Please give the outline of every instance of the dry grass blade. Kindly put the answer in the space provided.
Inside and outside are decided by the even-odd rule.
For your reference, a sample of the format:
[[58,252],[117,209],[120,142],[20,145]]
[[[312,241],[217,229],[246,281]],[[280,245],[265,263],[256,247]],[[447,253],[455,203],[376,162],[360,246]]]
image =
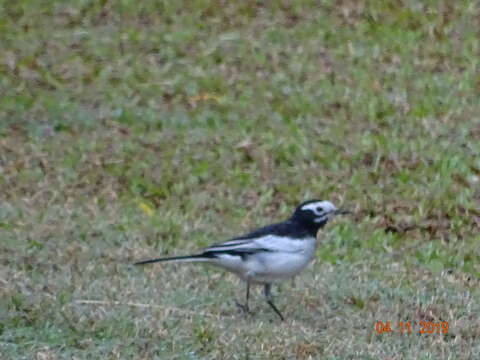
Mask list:
[[182,315],[198,316],[214,318],[218,318],[218,316],[213,315],[209,313],[193,311],[184,309],[177,308],[169,306],[168,307],[159,305],[130,302],[111,301],[93,300],[74,300],[73,304],[87,305],[106,306],[111,306],[109,307],[118,306],[124,306],[140,308],[148,308],[162,310],[167,314],[174,313],[184,314]]

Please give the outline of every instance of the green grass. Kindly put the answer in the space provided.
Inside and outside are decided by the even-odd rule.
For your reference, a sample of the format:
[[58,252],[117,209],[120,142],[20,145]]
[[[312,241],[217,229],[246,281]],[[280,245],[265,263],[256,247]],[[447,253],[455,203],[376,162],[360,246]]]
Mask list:
[[[0,111],[0,354],[2,359],[156,359],[472,359],[480,357],[480,250],[480,158],[479,5],[473,1],[322,1],[294,0],[269,3],[209,1],[24,1],[0,3]],[[130,266],[135,261],[157,255],[187,253],[289,215],[295,205],[308,198],[324,198],[355,211],[354,216],[333,221],[321,233],[317,259],[302,276],[275,289],[276,303],[288,319],[282,324],[256,291],[252,303],[256,316],[245,317],[237,312],[233,299],[243,297],[243,285],[231,275],[200,265],[156,265],[140,269]],[[401,321],[448,321],[449,334],[376,334],[374,325],[380,320],[396,326]]]

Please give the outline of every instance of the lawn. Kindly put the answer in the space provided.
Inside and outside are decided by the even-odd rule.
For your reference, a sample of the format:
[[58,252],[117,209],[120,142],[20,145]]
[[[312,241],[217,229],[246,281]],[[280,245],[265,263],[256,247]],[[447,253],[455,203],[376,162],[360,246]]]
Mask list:
[[[480,359],[480,63],[480,7],[477,1],[426,1],[284,0],[276,2],[111,0],[37,1],[0,1],[0,283],[0,359]],[[243,299],[244,285],[231,275],[209,266],[194,264],[158,264],[137,269],[131,263],[151,257],[187,253],[289,216],[297,204],[312,197],[329,200],[354,212],[352,216],[335,219],[318,234],[320,244],[315,262],[299,277],[274,287],[275,302],[287,319],[282,323],[264,301],[260,289],[253,289],[253,315],[245,316],[235,306],[235,299]],[[449,325],[429,333],[425,324]],[[411,323],[413,333],[401,332],[401,324]]]

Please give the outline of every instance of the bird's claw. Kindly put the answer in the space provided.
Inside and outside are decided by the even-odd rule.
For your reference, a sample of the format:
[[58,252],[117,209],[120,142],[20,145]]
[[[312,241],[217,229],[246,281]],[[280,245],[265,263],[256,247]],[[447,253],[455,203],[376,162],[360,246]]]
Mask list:
[[242,304],[236,300],[235,299],[235,304],[240,311],[245,314],[251,314],[250,310],[248,306],[248,304]]

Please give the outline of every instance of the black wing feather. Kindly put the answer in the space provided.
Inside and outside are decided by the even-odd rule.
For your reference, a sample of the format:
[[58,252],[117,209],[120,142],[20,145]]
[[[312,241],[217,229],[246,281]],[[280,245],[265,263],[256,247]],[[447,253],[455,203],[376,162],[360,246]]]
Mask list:
[[303,226],[295,221],[287,220],[287,221],[279,223],[268,225],[252,231],[246,234],[235,238],[231,240],[251,239],[259,237],[271,235],[283,237],[288,237],[301,238],[306,237],[311,235],[308,230]]

